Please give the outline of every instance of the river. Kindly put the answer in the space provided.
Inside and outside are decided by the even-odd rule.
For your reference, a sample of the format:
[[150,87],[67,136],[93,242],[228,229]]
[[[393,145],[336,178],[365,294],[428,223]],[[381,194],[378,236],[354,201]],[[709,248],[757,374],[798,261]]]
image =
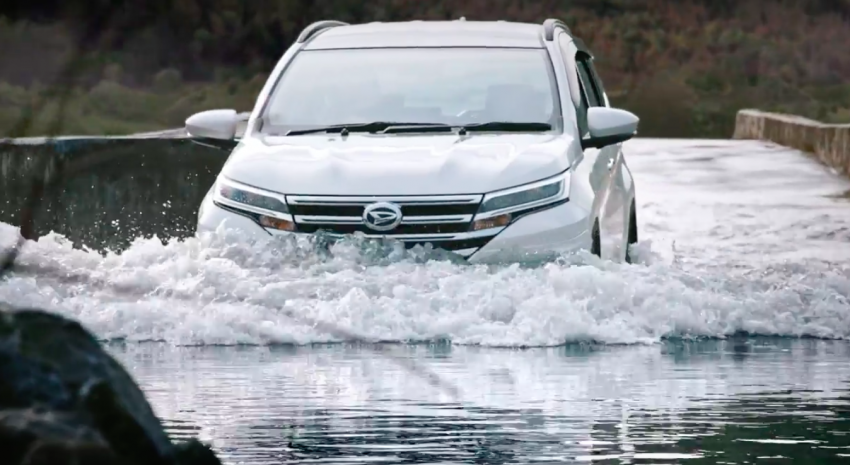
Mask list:
[[[636,177],[640,236],[637,265],[611,264],[581,255],[539,267],[464,265],[431,253],[340,243],[330,256],[317,253],[307,239],[248,245],[226,232],[169,244],[140,239],[124,252],[105,256],[72,248],[61,236],[49,235],[24,247],[18,272],[0,285],[0,298],[15,304],[42,306],[78,319],[104,339],[137,378],[173,435],[197,435],[210,442],[228,463],[509,463],[595,461],[606,463],[842,463],[850,458],[850,342],[850,183],[800,153],[755,141],[636,140],[627,143],[627,160]],[[332,325],[374,343],[352,342],[316,322]],[[14,234],[10,225],[0,225],[0,239],[10,242]]]

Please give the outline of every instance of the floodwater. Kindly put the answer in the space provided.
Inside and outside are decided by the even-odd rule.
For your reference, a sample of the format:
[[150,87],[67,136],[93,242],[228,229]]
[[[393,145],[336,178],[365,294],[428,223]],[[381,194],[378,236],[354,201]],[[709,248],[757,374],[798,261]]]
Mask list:
[[[0,299],[16,304],[37,305],[77,318],[102,338],[120,342],[109,346],[138,380],[174,436],[201,436],[229,463],[533,463],[589,461],[605,463],[850,463],[850,199],[850,183],[798,152],[757,142],[727,141],[637,140],[627,143],[627,159],[636,177],[641,241],[636,265],[606,263],[584,255],[534,268],[473,266],[452,262],[437,254],[350,243],[336,244],[331,257],[315,253],[309,240],[276,240],[267,244],[245,244],[226,232],[164,246],[155,240],[140,240],[122,254],[105,256],[73,249],[60,237],[49,235],[25,247],[18,272],[0,285]],[[350,343],[344,331],[381,344]],[[0,224],[0,240],[11,241],[12,227]]]
[[[569,346],[520,350],[438,345],[368,347],[340,344],[308,347],[178,348],[156,345],[117,347],[113,350],[131,368],[175,437],[199,437],[212,443],[222,458],[234,464],[319,463],[539,463],[591,461],[601,463],[772,463],[766,458],[786,458],[779,463],[850,463],[850,346],[846,342],[765,338],[736,338],[727,341],[675,342],[649,346]],[[436,374],[449,389],[433,386],[402,362],[414,360],[419,370]]]

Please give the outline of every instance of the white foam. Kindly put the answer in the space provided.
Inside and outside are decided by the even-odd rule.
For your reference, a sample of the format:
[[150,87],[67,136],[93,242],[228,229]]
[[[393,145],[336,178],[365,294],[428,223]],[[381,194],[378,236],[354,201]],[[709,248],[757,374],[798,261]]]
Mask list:
[[[398,249],[367,252],[361,244],[341,243],[333,250],[334,256],[323,258],[305,241],[274,240],[268,243],[245,244],[223,231],[163,246],[157,239],[139,240],[123,253],[105,256],[73,249],[61,236],[51,235],[27,244],[18,260],[23,270],[0,285],[0,299],[16,304],[46,307],[79,319],[101,337],[167,341],[175,344],[304,343],[340,341],[346,338],[313,327],[316,321],[329,323],[372,339],[396,341],[447,339],[455,343],[494,346],[543,346],[590,340],[608,343],[653,343],[664,337],[723,336],[742,330],[761,334],[850,338],[850,272],[823,264],[822,269],[766,269],[757,276],[730,277],[708,271],[698,274],[655,259],[649,244],[641,244],[639,256],[650,258],[637,265],[619,265],[584,256],[535,268],[474,266],[424,258]],[[7,238],[12,227],[3,224]]]
[[[634,141],[630,163],[637,179],[641,243],[637,245],[638,265],[619,265],[581,255],[536,268],[472,266],[445,259],[445,255],[351,242],[338,243],[330,257],[317,253],[308,237],[280,239],[264,244],[246,244],[224,231],[162,246],[158,239],[138,240],[122,254],[101,255],[74,249],[61,236],[49,235],[26,245],[20,258],[21,271],[0,285],[0,300],[52,309],[79,319],[101,337],[167,341],[175,344],[312,343],[347,339],[315,322],[328,323],[371,339],[398,341],[448,339],[454,343],[494,346],[542,346],[589,340],[607,343],[654,343],[665,337],[721,337],[741,331],[770,335],[850,338],[850,244],[839,233],[850,225],[850,207],[823,195],[849,185],[793,151],[766,148],[754,143],[719,141]],[[12,226],[0,224],[0,245],[9,245],[16,233]],[[753,178],[758,161],[774,170]],[[744,190],[721,189],[719,184],[750,186]]]

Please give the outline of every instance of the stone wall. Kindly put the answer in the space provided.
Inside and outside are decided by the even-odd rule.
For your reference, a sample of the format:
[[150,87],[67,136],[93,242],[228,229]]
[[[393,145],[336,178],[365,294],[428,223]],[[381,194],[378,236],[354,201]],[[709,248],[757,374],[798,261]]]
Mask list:
[[825,124],[817,121],[797,116],[765,112],[751,109],[739,110],[736,119],[736,123],[733,139],[754,139],[770,141],[785,146],[807,152],[813,155],[826,165],[850,177],[850,124],[842,125]]
[[[35,238],[54,231],[67,237],[77,247],[85,246],[97,250],[122,251],[137,237],[184,238],[194,234],[198,207],[226,160],[236,142],[208,140],[189,136],[183,128],[116,137],[68,136],[53,138],[36,137],[0,140],[0,222],[20,226],[23,207],[33,188],[33,181],[61,168],[74,172],[62,181],[62,188],[46,193],[38,210],[33,212]],[[236,134],[238,140],[243,135],[250,113],[239,113]]]
[[87,246],[96,250],[124,250],[136,237],[183,238],[194,234],[198,207],[227,158],[229,152],[197,144],[187,137],[162,138],[141,136],[122,138],[61,138],[50,140],[0,140],[0,222],[19,226],[24,203],[31,194],[34,181],[64,166],[71,174],[61,181],[60,188],[45,193],[41,206],[33,212],[36,238],[52,231],[66,236],[77,246]]

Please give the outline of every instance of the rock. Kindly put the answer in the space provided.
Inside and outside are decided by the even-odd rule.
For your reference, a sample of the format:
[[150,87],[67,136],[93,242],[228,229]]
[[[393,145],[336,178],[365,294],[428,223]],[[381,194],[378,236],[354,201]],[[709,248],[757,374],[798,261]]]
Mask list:
[[121,459],[112,451],[109,445],[99,433],[85,424],[85,419],[74,413],[57,413],[39,409],[12,409],[0,411],[0,446],[5,457],[9,459],[8,463],[33,465],[38,464],[119,464]]
[[221,464],[209,447],[196,441],[176,445],[172,443],[142,392],[125,369],[112,357],[104,351],[93,335],[76,322],[54,314],[38,310],[11,309],[0,304],[0,448],[4,464],[46,464],[207,465]]

